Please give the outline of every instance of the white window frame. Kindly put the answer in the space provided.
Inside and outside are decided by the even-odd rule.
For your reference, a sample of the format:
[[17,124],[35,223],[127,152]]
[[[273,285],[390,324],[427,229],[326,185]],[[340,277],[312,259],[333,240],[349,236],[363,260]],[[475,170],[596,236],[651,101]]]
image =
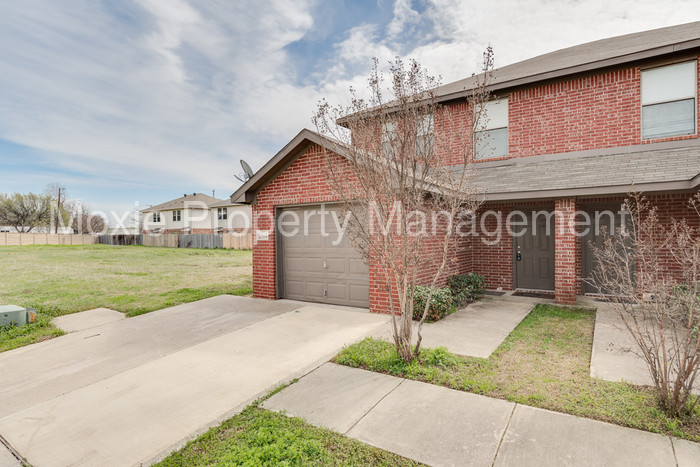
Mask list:
[[[473,160],[486,160],[498,158],[508,157],[509,153],[509,96],[502,96],[504,97],[494,98],[483,104],[484,106],[479,116],[475,116],[475,118],[481,118],[486,111],[485,117],[488,119],[485,124],[480,126],[478,122],[475,121],[473,139]],[[479,135],[487,132],[506,129],[506,154],[490,155],[479,155],[477,146]],[[505,104],[505,126],[496,122],[492,122],[489,116],[487,107],[491,105],[502,105]]]
[[173,213],[173,217],[172,215],[173,222],[180,222],[182,219],[181,214],[182,216],[182,211],[180,210],[174,210]]
[[160,223],[161,221],[161,213],[159,212],[154,212],[152,221],[155,223]]
[[[698,126],[697,122],[698,118],[698,60],[685,60],[676,63],[672,63],[641,70],[640,83],[640,131],[642,140],[650,140],[670,138],[681,136],[696,135],[698,130]],[[692,97],[690,95],[681,98],[671,99],[653,100],[649,102],[645,102],[644,97],[644,73],[665,68],[689,63],[693,63],[694,80]],[[655,135],[649,136],[644,136],[644,108],[652,106],[684,101],[693,99],[693,130],[689,133],[682,133],[660,136]]]
[[434,113],[422,115],[420,120],[416,122],[418,127],[416,129],[416,151],[419,155],[422,148],[432,148],[434,144],[434,133],[435,129],[434,124]]
[[217,209],[217,214],[218,220],[227,220],[228,209],[225,207],[220,207],[218,208]]

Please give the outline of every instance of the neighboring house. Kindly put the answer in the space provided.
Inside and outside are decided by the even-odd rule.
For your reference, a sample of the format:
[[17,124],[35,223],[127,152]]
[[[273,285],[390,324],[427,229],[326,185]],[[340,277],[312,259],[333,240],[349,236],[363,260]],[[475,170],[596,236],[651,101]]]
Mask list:
[[203,234],[230,232],[240,232],[250,227],[251,209],[248,205],[235,203],[199,193],[192,193],[176,199],[142,210],[143,233],[180,233]]
[[[700,186],[700,140],[698,136],[698,60],[700,53],[700,21],[597,41],[553,52],[494,70],[491,87],[494,110],[489,122],[492,141],[488,151],[476,149],[473,182],[485,190],[486,200],[482,213],[488,210],[505,217],[514,210],[542,210],[570,220],[574,211],[591,212],[605,206],[617,211],[631,188],[644,192],[663,218],[688,214],[687,202]],[[281,238],[273,220],[287,212],[305,213],[318,208],[319,203],[333,203],[333,191],[325,177],[328,156],[335,165],[347,163],[337,143],[304,129],[231,197],[231,201],[251,203],[254,211],[253,295],[269,299],[286,298],[370,307],[371,311],[386,311],[387,296],[374,269],[359,265],[358,256],[346,243],[335,246],[322,239]],[[601,240],[593,234],[583,238],[563,229],[538,225],[519,238],[493,230],[495,217],[479,219],[495,236],[488,243],[475,236],[463,239],[456,270],[484,274],[489,289],[519,289],[553,291],[559,304],[574,304],[578,295],[592,292],[581,278],[589,275],[592,264],[589,240]],[[474,86],[474,77],[439,87],[440,100],[450,110],[465,105],[465,93]],[[436,120],[435,131],[471,131],[471,121],[460,128],[443,129]],[[446,154],[446,165],[460,163]]]

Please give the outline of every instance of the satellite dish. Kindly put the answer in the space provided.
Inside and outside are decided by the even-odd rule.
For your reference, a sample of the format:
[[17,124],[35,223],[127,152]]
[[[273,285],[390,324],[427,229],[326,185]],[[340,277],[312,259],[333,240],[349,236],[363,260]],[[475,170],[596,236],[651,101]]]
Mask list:
[[252,169],[248,163],[243,160],[239,160],[244,172],[238,175],[234,175],[238,180],[244,183],[250,179],[253,175],[254,173]]

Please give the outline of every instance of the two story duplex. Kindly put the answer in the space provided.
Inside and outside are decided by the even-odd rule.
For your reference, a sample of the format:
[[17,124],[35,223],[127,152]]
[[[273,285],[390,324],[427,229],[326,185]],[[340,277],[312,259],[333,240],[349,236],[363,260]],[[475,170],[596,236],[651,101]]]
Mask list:
[[192,193],[148,208],[141,211],[143,215],[143,233],[179,233],[208,234],[224,232],[238,232],[251,228],[251,206],[220,199],[200,193]]
[[[605,220],[613,226],[624,222],[621,204],[631,189],[644,193],[664,217],[692,217],[687,203],[700,187],[700,140],[698,136],[698,65],[700,54],[700,22],[696,22],[601,40],[550,53],[494,70],[490,86],[492,100],[486,105],[489,116],[484,135],[470,135],[476,141],[486,135],[489,145],[475,144],[470,168],[474,183],[485,191],[485,202],[478,218],[483,231],[463,240],[455,271],[483,273],[490,289],[551,291],[560,304],[574,304],[578,295],[592,292],[583,279],[590,274],[593,262],[589,244],[601,240],[594,230],[583,237],[557,225],[572,222],[578,213],[612,212]],[[252,203],[254,218],[253,295],[267,299],[286,298],[368,307],[373,311],[386,311],[386,295],[375,270],[365,265],[346,241],[336,245],[312,228],[309,236],[280,236],[276,220],[289,211],[302,215],[338,201],[326,177],[327,163],[345,164],[342,148],[328,138],[304,129],[231,197],[232,202]],[[466,96],[476,83],[473,77],[439,87],[438,97],[447,110],[467,106]],[[554,222],[546,222],[546,216],[528,218],[531,224],[523,236],[511,236],[500,220],[515,211],[549,213]],[[443,128],[435,121],[435,131],[471,132],[473,123],[467,121],[462,128]],[[464,171],[459,161],[446,154],[445,163]]]

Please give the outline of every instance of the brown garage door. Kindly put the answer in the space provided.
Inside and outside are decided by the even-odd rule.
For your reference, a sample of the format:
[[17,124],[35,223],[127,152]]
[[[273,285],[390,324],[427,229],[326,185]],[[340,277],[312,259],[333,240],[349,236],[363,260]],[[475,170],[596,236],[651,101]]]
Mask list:
[[[338,230],[332,216],[338,217],[337,208],[326,206],[326,215],[322,216],[320,205],[282,209],[278,214],[278,220],[284,222],[285,226],[278,229],[278,255],[280,295],[284,298],[306,301],[361,307],[369,307],[369,277],[368,268],[358,253],[350,244],[346,234],[338,245],[333,244],[338,238]],[[325,218],[325,231],[328,235],[322,236],[322,217]],[[296,218],[301,222],[297,229],[291,224]]]

